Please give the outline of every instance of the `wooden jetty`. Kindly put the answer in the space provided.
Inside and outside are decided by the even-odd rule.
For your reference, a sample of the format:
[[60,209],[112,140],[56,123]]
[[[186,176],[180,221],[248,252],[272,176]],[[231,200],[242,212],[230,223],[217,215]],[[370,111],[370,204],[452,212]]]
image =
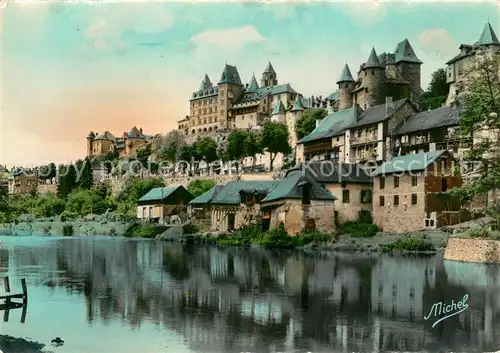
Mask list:
[[[8,322],[9,314],[10,310],[15,309],[22,308],[21,323],[25,322],[27,310],[28,296],[26,282],[24,278],[20,280],[22,289],[22,293],[15,294],[11,294],[10,284],[9,277],[4,277],[4,288],[5,294],[0,296],[0,304],[0,311],[4,311],[4,322]],[[22,299],[22,302],[12,301],[14,299]]]

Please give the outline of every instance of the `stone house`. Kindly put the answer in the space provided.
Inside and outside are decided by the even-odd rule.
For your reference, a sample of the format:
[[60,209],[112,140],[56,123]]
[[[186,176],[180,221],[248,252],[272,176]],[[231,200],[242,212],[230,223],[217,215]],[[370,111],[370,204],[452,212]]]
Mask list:
[[226,232],[235,230],[247,225],[252,221],[260,219],[260,203],[279,182],[274,180],[264,180],[260,181],[231,181],[224,184],[217,185],[205,193],[194,199],[189,203],[192,213],[197,221],[205,223],[211,231],[217,231]]
[[143,132],[142,128],[133,127],[128,133],[124,131],[122,137],[116,137],[108,131],[98,134],[91,131],[87,137],[87,156],[97,156],[106,154],[110,152],[117,151],[121,157],[127,157],[133,156],[136,150],[152,140],[152,136],[146,135]]
[[18,170],[13,172],[9,175],[8,184],[8,193],[12,195],[23,195],[28,194],[32,192],[36,192],[38,187],[38,175],[34,172],[23,170]]
[[391,136],[394,130],[409,116],[416,110],[410,100],[404,99],[393,102],[392,97],[387,97],[385,104],[376,106],[366,110],[359,117],[358,121],[350,126],[345,132],[345,160],[349,163],[358,163],[362,164],[369,163],[372,165],[378,165],[382,162],[391,158]]
[[462,177],[454,172],[455,159],[448,151],[440,150],[394,157],[393,159],[384,163],[373,172],[373,222],[387,232],[411,232],[426,229],[435,229],[447,225],[468,221],[467,213],[461,210],[460,200],[447,194],[448,189],[462,185]]
[[347,127],[357,122],[359,116],[361,115],[362,111],[358,106],[329,114],[324,119],[317,123],[317,127],[308,135],[299,140],[297,144],[296,155],[296,163],[307,162],[311,160],[331,160],[337,163],[345,161],[345,139],[344,132]]
[[144,220],[152,220],[162,222],[168,216],[185,212],[189,202],[193,200],[193,195],[182,186],[175,186],[159,187],[151,190],[137,201],[137,218]]
[[334,204],[336,199],[324,186],[317,182],[307,174],[300,170],[291,170],[286,175],[279,183],[261,202],[263,225],[263,230],[275,228],[283,223],[285,231],[290,235],[296,235],[304,231],[311,230],[316,230],[327,233],[333,233],[335,229],[334,215],[335,209]]
[[447,82],[449,85],[449,93],[446,101],[446,105],[450,105],[454,103],[458,94],[458,85],[463,77],[463,75],[471,64],[476,54],[481,50],[490,50],[493,52],[500,54],[500,42],[489,22],[487,23],[482,32],[478,41],[472,45],[466,44],[461,44],[459,48],[460,53],[446,63],[447,67]]
[[335,207],[334,219],[337,226],[346,222],[370,219],[372,212],[372,178],[362,167],[356,164],[340,163],[335,163],[331,161],[321,161],[319,162],[310,162],[299,166],[298,168],[312,177],[317,182],[323,185],[329,191],[338,198]]

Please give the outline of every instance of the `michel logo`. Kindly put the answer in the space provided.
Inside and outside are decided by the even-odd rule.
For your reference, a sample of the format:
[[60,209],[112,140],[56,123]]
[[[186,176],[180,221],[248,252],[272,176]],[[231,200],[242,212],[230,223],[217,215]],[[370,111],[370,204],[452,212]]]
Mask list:
[[[468,308],[468,304],[466,303],[468,299],[468,294],[465,294],[463,298],[460,301],[456,302],[453,300],[448,304],[442,302],[434,303],[430,310],[429,314],[423,318],[426,320],[432,320],[436,319],[436,320],[431,327],[435,327],[438,323],[458,314],[464,311]],[[444,314],[447,316],[440,316]]]

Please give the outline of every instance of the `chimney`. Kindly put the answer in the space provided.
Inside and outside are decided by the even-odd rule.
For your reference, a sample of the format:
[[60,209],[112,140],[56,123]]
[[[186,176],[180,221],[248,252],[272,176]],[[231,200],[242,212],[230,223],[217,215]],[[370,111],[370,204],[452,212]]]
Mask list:
[[143,134],[143,128],[141,127],[140,129],[140,133]]
[[128,136],[127,132],[124,132],[123,134],[123,138],[127,138]]
[[393,112],[394,108],[393,99],[392,97],[386,97],[386,116],[390,116]]
[[245,84],[245,89],[248,89],[249,84],[247,84],[249,83]]

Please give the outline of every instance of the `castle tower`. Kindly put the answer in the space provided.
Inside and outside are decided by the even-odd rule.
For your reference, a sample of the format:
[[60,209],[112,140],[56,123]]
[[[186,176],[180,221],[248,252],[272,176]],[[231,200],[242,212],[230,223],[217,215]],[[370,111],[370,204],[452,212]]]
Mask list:
[[262,75],[261,86],[264,87],[269,87],[277,85],[278,83],[277,79],[277,75],[271,63],[269,62],[265,70]]
[[286,111],[285,107],[280,98],[279,97],[272,112],[271,117],[271,121],[279,123],[286,123]]
[[230,129],[233,127],[229,120],[229,111],[232,107],[232,102],[238,100],[243,92],[244,84],[243,86],[237,67],[226,64],[221,75],[221,78],[218,83],[219,89],[219,98],[218,96],[219,105],[218,109],[219,113],[220,128],[224,129]]
[[350,69],[346,63],[336,83],[338,84],[339,88],[339,110],[348,109],[352,107],[353,101],[352,92],[355,86],[355,81],[352,76]]
[[499,40],[489,22],[485,25],[485,26],[477,43],[477,45],[483,46],[487,46],[492,45],[499,46],[500,44]]
[[87,137],[87,156],[92,156],[93,154],[93,143],[96,135],[95,134],[95,133],[91,131]]
[[305,109],[301,97],[297,95],[294,103],[292,108],[290,112],[291,116],[286,118],[289,132],[289,143],[292,148],[296,148],[295,147],[298,141],[296,132],[295,131],[295,124],[297,120],[301,118]]
[[369,58],[362,68],[362,78],[364,90],[364,99],[357,101],[363,103],[362,108],[365,109],[378,104],[382,104],[385,99],[383,89],[383,85],[385,77],[385,67],[381,64],[374,48],[372,48]]
[[413,102],[417,102],[420,100],[421,90],[421,66],[423,62],[417,57],[411,45],[407,39],[405,39],[397,45],[394,53],[396,65],[404,78],[409,82],[409,89],[408,96]]

